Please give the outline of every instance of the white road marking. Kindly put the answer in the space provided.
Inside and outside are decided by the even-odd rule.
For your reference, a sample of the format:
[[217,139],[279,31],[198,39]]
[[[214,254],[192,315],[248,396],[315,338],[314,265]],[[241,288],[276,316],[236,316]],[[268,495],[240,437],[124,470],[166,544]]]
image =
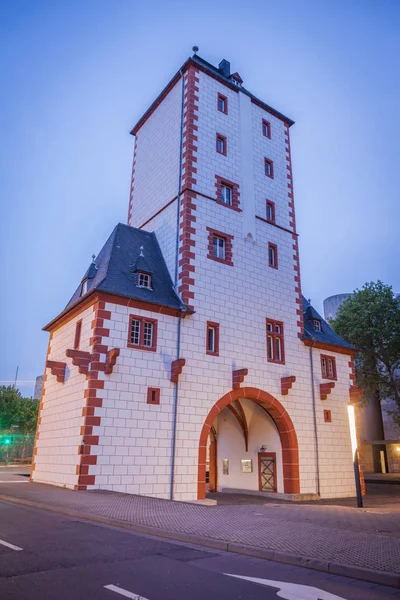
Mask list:
[[343,598],[312,586],[283,582],[272,580],[230,574],[224,573],[226,575],[267,586],[280,589],[276,592],[277,596],[286,600],[347,600]]
[[0,545],[7,547],[16,551],[22,551],[23,549],[19,547],[9,543],[5,541],[0,539]]
[[104,588],[117,593],[125,597],[129,598],[133,600],[148,600],[142,596],[136,594],[124,589],[111,584],[109,585],[104,586]]

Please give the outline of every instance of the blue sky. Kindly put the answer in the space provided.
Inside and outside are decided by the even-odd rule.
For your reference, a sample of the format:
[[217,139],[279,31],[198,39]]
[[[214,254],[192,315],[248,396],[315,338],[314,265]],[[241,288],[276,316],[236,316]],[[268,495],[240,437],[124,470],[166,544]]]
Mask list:
[[297,223],[299,233],[303,292],[321,311],[323,298],[362,286],[364,282],[381,279],[400,293],[398,169],[400,85],[398,72],[400,4],[397,0],[260,0],[178,1],[92,0],[74,1],[4,0],[0,2],[0,120],[1,130],[0,165],[0,192],[2,215],[0,222],[1,291],[0,300],[2,350],[0,368],[0,382],[13,380],[17,364],[22,393],[32,395],[34,378],[43,371],[48,336],[40,328],[63,309],[88,266],[92,253],[97,253],[117,221],[126,222],[133,143],[130,128],[189,55],[194,44],[200,47],[199,55],[215,64],[226,57],[252,92],[297,122],[291,129]]

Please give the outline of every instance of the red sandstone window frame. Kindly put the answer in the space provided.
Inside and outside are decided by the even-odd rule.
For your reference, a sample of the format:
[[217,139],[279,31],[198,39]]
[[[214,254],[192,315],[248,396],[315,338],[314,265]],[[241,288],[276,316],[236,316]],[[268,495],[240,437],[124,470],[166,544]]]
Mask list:
[[[337,379],[336,358],[330,355],[320,354],[321,368],[321,372],[322,378],[336,381]],[[331,364],[332,368],[329,368]]]
[[[271,362],[277,364],[285,364],[284,337],[284,326],[283,322],[274,320],[267,318],[266,321],[266,336],[267,358],[268,362]],[[276,358],[277,340],[279,340],[279,348],[280,359]],[[275,330],[279,327],[279,332]],[[269,337],[271,340],[271,346],[269,341]],[[269,326],[271,326],[271,330],[269,330]]]
[[[219,327],[220,327],[219,323],[207,321],[206,330],[206,354],[213,356],[219,356],[219,341],[220,337],[219,332]],[[212,329],[214,332],[214,339],[213,337],[214,345],[214,350],[210,350],[210,344],[209,331]]]
[[278,248],[276,244],[269,242],[268,245],[268,263],[269,267],[276,269],[278,269]]
[[263,136],[269,139],[271,139],[271,123],[265,119],[262,119],[262,132]]
[[[232,235],[207,227],[208,235],[208,253],[207,258],[217,262],[231,266],[233,266],[232,257],[232,240],[235,238]],[[220,258],[214,254],[214,238],[222,238],[225,242],[225,258]]]
[[[268,200],[266,202],[266,220],[268,223],[275,224],[276,220],[275,219],[275,202]],[[271,214],[271,218],[268,217],[269,210],[270,208]]]
[[332,421],[332,417],[331,410],[324,410],[324,422],[329,423],[333,422]]
[[74,341],[74,345],[73,348],[76,350],[78,350],[80,346],[81,335],[82,327],[82,319],[76,322]]
[[147,404],[154,405],[159,405],[160,403],[160,388],[155,388],[149,387],[147,391]]
[[[128,338],[127,345],[129,348],[148,351],[156,352],[157,348],[157,340],[158,320],[150,318],[132,314],[129,315],[129,319]],[[139,344],[135,344],[131,341],[132,337],[132,321],[140,321],[139,332]],[[152,331],[152,342],[151,346],[145,345],[144,341],[145,331],[145,324],[150,322],[153,326]]]
[[[221,134],[220,133],[216,133],[216,152],[224,156],[227,156],[227,138]],[[221,151],[219,148],[220,142],[221,144]]]
[[[222,177],[216,174],[215,177],[216,199],[217,204],[228,208],[237,212],[241,212],[240,206],[240,197],[239,184]],[[224,186],[231,188],[231,204],[228,204],[222,201],[222,195],[223,197],[222,188]]]
[[[272,179],[274,179],[274,164],[272,160],[265,157],[264,160],[264,172],[266,176]],[[268,166],[268,171],[270,172],[267,172],[267,164]]]
[[[219,112],[223,112],[222,113],[227,115],[228,113],[228,98],[224,95],[222,93],[218,93],[217,100],[217,108]],[[222,102],[223,108],[220,108],[220,102]]]

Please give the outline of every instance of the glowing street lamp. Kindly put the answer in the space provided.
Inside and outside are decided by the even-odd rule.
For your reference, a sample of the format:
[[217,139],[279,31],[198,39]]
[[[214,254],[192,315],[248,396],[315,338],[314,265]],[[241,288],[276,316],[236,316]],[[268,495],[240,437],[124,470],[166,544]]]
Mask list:
[[351,441],[353,460],[355,478],[357,498],[357,507],[363,507],[363,503],[361,489],[361,485],[359,469],[358,457],[357,446],[357,438],[355,416],[355,409],[354,405],[350,404],[348,406],[348,411],[350,430]]

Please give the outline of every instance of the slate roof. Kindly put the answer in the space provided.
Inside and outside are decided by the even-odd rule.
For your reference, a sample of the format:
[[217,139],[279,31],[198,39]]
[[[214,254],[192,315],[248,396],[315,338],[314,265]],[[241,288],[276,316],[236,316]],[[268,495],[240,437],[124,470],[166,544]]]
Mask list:
[[[332,328],[328,324],[308,301],[303,295],[302,299],[303,303],[304,329],[304,335],[303,339],[307,340],[312,340],[312,338],[319,342],[356,351],[357,349],[334,332]],[[314,329],[313,322],[314,319],[320,319],[322,331],[317,331]]]
[[[160,306],[188,312],[193,312],[180,300],[173,287],[173,283],[155,234],[120,223],[116,226],[97,257],[90,265],[75,292],[63,312],[44,328],[45,329],[94,291],[103,292]],[[137,270],[142,270],[152,274],[152,290],[137,286]],[[87,292],[81,296],[82,282],[88,278]],[[142,247],[142,252],[144,256],[140,256]]]

